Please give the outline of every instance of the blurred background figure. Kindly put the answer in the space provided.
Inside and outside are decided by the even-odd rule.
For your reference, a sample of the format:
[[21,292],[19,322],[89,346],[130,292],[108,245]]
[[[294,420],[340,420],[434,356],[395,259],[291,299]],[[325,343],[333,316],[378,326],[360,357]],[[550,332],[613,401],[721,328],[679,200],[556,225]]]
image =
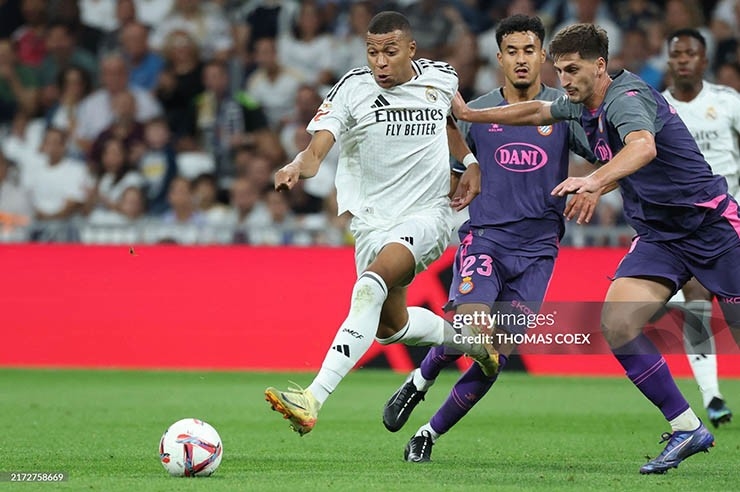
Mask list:
[[29,194],[21,185],[17,169],[8,162],[4,155],[0,152],[0,242],[21,242],[28,239],[28,227],[33,216],[33,209]]

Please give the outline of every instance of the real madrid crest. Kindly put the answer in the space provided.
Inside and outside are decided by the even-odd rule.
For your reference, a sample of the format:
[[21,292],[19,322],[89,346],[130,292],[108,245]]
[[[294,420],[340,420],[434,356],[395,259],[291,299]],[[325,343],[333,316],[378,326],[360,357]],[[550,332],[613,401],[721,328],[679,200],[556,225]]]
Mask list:
[[459,285],[458,290],[461,294],[465,294],[469,293],[473,290],[474,286],[471,277],[467,276],[469,277],[464,277]]
[[708,106],[706,113],[706,117],[707,119],[716,120],[717,118],[717,112],[715,108],[711,106],[709,108]]
[[425,94],[426,98],[429,102],[434,103],[437,101],[438,97],[437,90],[431,86],[427,86]]

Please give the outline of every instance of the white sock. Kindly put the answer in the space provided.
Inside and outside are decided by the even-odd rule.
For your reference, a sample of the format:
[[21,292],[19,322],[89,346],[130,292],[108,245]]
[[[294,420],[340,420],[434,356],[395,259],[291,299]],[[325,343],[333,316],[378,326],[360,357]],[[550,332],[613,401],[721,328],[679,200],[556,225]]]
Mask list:
[[687,354],[691,367],[701,393],[704,408],[708,407],[713,398],[717,398],[724,399],[720,393],[717,372],[717,357],[713,354]]
[[425,431],[429,432],[430,435],[432,439],[432,443],[437,441],[437,439],[442,435],[438,433],[431,427],[430,423],[426,423],[418,429],[418,430],[414,436],[422,436],[422,432]]
[[390,337],[382,339],[376,338],[379,343],[385,345],[393,343],[402,343],[412,346],[436,346],[443,345],[457,350],[461,353],[470,354],[477,353],[482,349],[478,345],[464,342],[451,324],[431,311],[420,307],[408,307],[408,313],[409,319],[406,325],[398,332]]
[[382,307],[388,293],[385,283],[380,276],[372,272],[364,272],[357,281],[353,289],[349,314],[340,327],[316,377],[308,388],[321,405],[335,389],[344,377],[367,351],[370,347],[378,327]]
[[689,312],[685,314],[684,331],[684,342],[688,359],[701,393],[704,407],[706,408],[714,397],[722,398],[719,389],[714,339],[710,324],[711,320],[712,305],[710,301],[700,301],[685,302],[684,309]]
[[673,431],[691,431],[696,429],[700,426],[701,422],[690,407],[688,409],[675,418],[669,422]]
[[417,390],[422,391],[426,391],[434,384],[435,380],[428,380],[423,377],[421,373],[421,369],[417,367],[412,373],[412,381]]

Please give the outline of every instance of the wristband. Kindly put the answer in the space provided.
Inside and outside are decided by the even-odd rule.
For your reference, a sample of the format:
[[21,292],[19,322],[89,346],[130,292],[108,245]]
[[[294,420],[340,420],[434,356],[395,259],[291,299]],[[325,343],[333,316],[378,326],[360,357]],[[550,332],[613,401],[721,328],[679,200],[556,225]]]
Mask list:
[[478,164],[477,158],[475,157],[473,153],[469,153],[463,158],[462,162],[463,166],[467,169],[470,165],[474,163]]

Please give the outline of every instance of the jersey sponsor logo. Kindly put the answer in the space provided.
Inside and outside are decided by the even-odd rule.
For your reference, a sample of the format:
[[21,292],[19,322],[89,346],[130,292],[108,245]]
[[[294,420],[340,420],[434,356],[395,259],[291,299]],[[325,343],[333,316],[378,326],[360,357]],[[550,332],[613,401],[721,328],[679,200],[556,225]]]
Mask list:
[[428,86],[426,89],[425,94],[427,101],[434,103],[438,100],[438,94],[436,89]]
[[385,97],[381,94],[376,98],[374,102],[371,106],[371,108],[375,109],[376,108],[380,108],[385,106],[389,106],[390,104]]
[[493,123],[489,126],[488,131],[490,133],[502,132],[504,130],[503,129],[499,124]]
[[464,295],[469,293],[474,289],[474,285],[472,281],[471,277],[464,277],[458,287],[458,289],[459,293]]
[[552,125],[544,125],[542,126],[538,126],[537,129],[538,133],[543,136],[548,136],[552,134],[553,129]]
[[502,167],[507,170],[515,172],[530,172],[539,169],[548,163],[548,155],[542,148],[528,143],[520,142],[514,142],[499,147],[495,152],[494,157],[497,163]]
[[611,160],[613,156],[612,151],[607,142],[603,138],[599,138],[596,143],[594,147],[593,151],[595,155],[600,161],[605,162]]

